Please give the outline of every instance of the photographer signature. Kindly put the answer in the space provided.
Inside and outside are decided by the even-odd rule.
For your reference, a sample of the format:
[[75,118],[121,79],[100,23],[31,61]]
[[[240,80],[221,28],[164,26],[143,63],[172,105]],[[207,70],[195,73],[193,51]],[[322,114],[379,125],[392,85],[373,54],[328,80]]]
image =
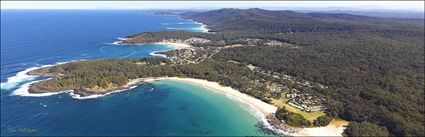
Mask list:
[[37,130],[30,128],[20,128],[9,126],[7,128],[8,131],[13,132],[28,133],[32,133],[37,132]]

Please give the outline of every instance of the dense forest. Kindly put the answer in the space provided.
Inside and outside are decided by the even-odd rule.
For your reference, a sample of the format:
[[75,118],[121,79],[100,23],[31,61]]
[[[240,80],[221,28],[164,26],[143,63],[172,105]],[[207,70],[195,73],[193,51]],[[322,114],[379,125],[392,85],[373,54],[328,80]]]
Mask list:
[[422,30],[414,30],[414,27],[423,27],[424,23],[422,19],[403,19],[381,18],[345,14],[331,13],[300,13],[292,11],[273,11],[254,8],[252,9],[243,10],[237,9],[223,9],[210,11],[196,14],[196,13],[183,14],[184,17],[196,20],[200,22],[205,23],[214,31],[219,32],[241,32],[241,31],[257,33],[266,33],[270,34],[277,33],[316,32],[337,32],[358,31],[365,30],[395,32],[399,33],[404,32],[408,32],[407,35],[412,35],[413,30],[416,34]]
[[[232,27],[231,21],[225,21],[231,18],[246,18],[254,21],[244,21],[248,25],[238,24],[239,27],[256,29],[256,20],[263,20],[267,18],[279,18],[283,21],[278,25],[262,21],[258,23],[265,26],[277,26],[283,27],[278,29],[265,29],[276,31],[284,37],[297,45],[303,45],[299,48],[287,48],[272,46],[255,46],[226,49],[218,53],[214,58],[220,60],[234,60],[249,63],[262,68],[284,73],[304,79],[317,82],[332,87],[321,94],[335,101],[330,108],[329,113],[351,121],[363,122],[367,121],[371,123],[386,127],[392,135],[405,136],[424,136],[424,76],[424,25],[422,20],[407,20],[376,18],[341,14],[312,14],[292,13],[288,11],[268,11],[256,9],[246,10],[225,9],[220,11],[212,11],[208,13],[200,13],[194,17],[202,16],[202,21],[209,23],[217,23],[218,27],[225,26],[225,31]],[[314,24],[306,25],[304,19],[317,18],[319,27]],[[290,34],[285,27],[292,28]],[[320,30],[329,26],[333,29]],[[356,128],[363,128],[360,126],[352,126]],[[222,16],[219,20],[217,16]],[[217,12],[222,14],[213,14]]]
[[272,96],[266,94],[269,92],[264,90],[264,87],[252,83],[251,79],[261,78],[270,79],[265,76],[252,72],[245,64],[241,64],[211,60],[206,61],[196,64],[175,65],[167,59],[163,58],[144,58],[140,59],[107,59],[83,61],[69,63],[35,70],[30,73],[35,74],[49,74],[56,75],[55,78],[37,83],[45,88],[50,89],[70,89],[91,88],[95,86],[106,88],[110,83],[117,87],[122,86],[128,83],[130,79],[153,77],[160,77],[167,76],[171,77],[175,76],[180,77],[189,77],[209,80],[217,82],[223,85],[235,88],[245,93],[266,101],[267,98]]
[[[215,33],[201,33],[178,31],[147,32],[128,36],[126,43],[130,44],[156,42],[165,39],[188,39],[194,37],[208,39],[212,42],[194,45],[198,47],[207,46],[220,47],[233,44],[254,45],[222,49],[209,60],[197,64],[173,65],[163,59],[102,60],[106,66],[109,61],[123,69],[101,71],[105,66],[90,66],[90,61],[86,61],[78,69],[72,65],[62,65],[51,71],[60,72],[66,74],[60,79],[68,79],[92,76],[93,80],[86,78],[87,84],[101,85],[104,77],[118,85],[122,85],[130,78],[152,76],[187,76],[217,81],[222,84],[234,87],[266,101],[268,95],[254,90],[245,90],[254,88],[262,91],[263,87],[246,87],[250,82],[242,77],[261,77],[248,70],[243,64],[251,64],[265,70],[286,74],[304,80],[320,83],[329,87],[325,90],[311,91],[325,97],[330,101],[327,112],[329,117],[339,117],[351,121],[344,134],[348,136],[369,135],[425,136],[424,120],[425,108],[424,95],[425,78],[424,43],[424,20],[381,18],[351,15],[347,14],[315,13],[300,13],[289,11],[271,11],[259,9],[223,9],[199,13],[188,13],[181,16],[205,23]],[[330,118],[325,116],[310,124],[297,115],[280,108],[276,116],[282,119],[294,119],[291,124],[303,124],[326,125]],[[293,45],[292,47],[267,45],[271,41],[276,41]],[[154,65],[133,65],[142,60]],[[88,66],[90,73],[84,73],[84,66]],[[50,80],[51,85],[64,80]],[[242,64],[228,63],[229,60],[240,62]],[[167,65],[161,65],[157,62],[162,62]]]

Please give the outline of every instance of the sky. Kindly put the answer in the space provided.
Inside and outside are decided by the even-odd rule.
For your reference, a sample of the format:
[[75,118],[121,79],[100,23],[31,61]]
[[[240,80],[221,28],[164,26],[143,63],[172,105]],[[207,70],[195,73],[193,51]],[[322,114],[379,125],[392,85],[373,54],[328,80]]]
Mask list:
[[304,8],[317,8],[340,7],[353,9],[370,10],[378,9],[397,10],[424,11],[424,1],[1,1],[1,9],[207,9],[230,8],[254,8],[277,9],[285,10],[283,9]]

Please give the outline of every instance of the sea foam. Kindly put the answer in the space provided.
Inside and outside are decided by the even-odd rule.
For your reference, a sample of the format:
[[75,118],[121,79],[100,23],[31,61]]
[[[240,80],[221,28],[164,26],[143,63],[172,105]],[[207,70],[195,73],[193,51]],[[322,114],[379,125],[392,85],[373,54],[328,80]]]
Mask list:
[[98,94],[87,96],[82,96],[78,94],[74,94],[73,92],[69,92],[69,94],[72,98],[77,99],[90,99],[102,97],[115,93],[116,93],[129,90],[133,89],[137,87],[137,85],[136,85],[129,87],[129,88],[117,90],[103,94]]
[[21,96],[37,97],[41,97],[54,95],[67,92],[70,92],[70,90],[58,92],[41,93],[29,93],[29,89],[30,85],[31,85],[40,81],[43,81],[41,80],[37,80],[39,81],[34,81],[26,83],[22,85],[17,89],[11,93],[12,96],[16,96],[14,95]]
[[[150,52],[149,55],[154,56],[163,57],[161,58],[166,58],[166,55],[156,53],[158,52],[162,52],[160,51],[153,51],[155,52]],[[164,50],[167,51],[169,50]]]
[[[84,96],[84,97],[78,94],[75,94],[73,90],[68,90],[56,92],[42,93],[30,93],[29,90],[30,85],[44,80],[37,80],[39,81],[34,81],[26,83],[22,85],[17,89],[10,94],[10,95],[14,96],[18,96],[35,97],[42,97],[55,95],[63,93],[69,93],[69,94],[72,98],[79,99],[90,99],[102,97],[106,96],[111,94],[120,92],[133,89],[137,87],[137,85],[135,85],[125,89],[116,90],[105,94],[99,94],[87,96]],[[48,80],[47,78],[46,80]]]
[[231,100],[238,104],[243,108],[247,109],[251,114],[259,120],[264,127],[265,128],[274,132],[281,135],[291,135],[290,133],[276,128],[271,125],[268,121],[265,115],[258,109],[253,105],[243,100],[232,95],[220,93],[216,92],[219,94],[221,94],[225,96]]
[[115,41],[111,43],[107,43],[109,44],[114,45],[122,45],[122,43],[123,41],[128,39],[129,38],[124,38],[118,37],[118,39],[117,37],[118,41]]
[[121,42],[123,41],[116,41],[108,44],[117,45],[121,45]]
[[21,84],[25,82],[31,81],[38,77],[39,76],[33,75],[27,75],[27,73],[33,70],[41,68],[53,66],[67,63],[75,61],[78,61],[76,60],[72,60],[74,61],[64,62],[60,62],[53,64],[39,66],[28,68],[22,71],[18,72],[15,76],[10,76],[12,77],[7,78],[7,82],[1,83],[1,89],[5,90],[9,90],[15,88]]
[[172,27],[168,27],[165,29],[172,30],[183,30],[188,28],[178,28]]
[[26,75],[28,74],[25,74],[32,70],[39,68],[37,67],[32,67],[27,69],[26,69],[23,71],[19,72],[14,76],[7,78],[7,82],[1,83],[1,89],[8,90],[14,88],[21,83],[32,80],[37,76]]

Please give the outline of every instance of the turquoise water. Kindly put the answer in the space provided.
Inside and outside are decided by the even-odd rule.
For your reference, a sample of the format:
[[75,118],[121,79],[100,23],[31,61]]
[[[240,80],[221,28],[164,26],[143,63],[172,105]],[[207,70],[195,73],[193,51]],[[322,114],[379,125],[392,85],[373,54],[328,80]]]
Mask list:
[[[241,107],[242,104],[236,103],[223,95],[198,86],[180,82],[166,80],[164,81],[156,81],[151,84],[143,84],[131,90],[121,92],[94,99],[89,99],[81,100],[72,98],[66,93],[52,96],[40,97],[26,97],[12,96],[12,98],[20,101],[19,105],[15,104],[13,109],[20,110],[24,109],[26,117],[22,117],[21,111],[16,111],[14,114],[7,117],[2,117],[2,122],[7,128],[1,131],[3,135],[81,135],[87,136],[100,135],[175,135],[183,136],[192,135],[235,135],[239,136],[252,135],[269,135],[258,127],[260,124],[254,115],[250,115],[248,107]],[[29,128],[37,131],[31,133],[27,133],[11,132],[10,127],[15,128]],[[11,110],[10,105],[5,104],[3,110]],[[8,100],[3,103],[13,103]],[[10,123],[10,119],[17,119]]]
[[75,99],[67,93],[63,93],[49,96],[37,97],[14,95],[19,89],[24,89],[29,83],[46,78],[26,76],[24,72],[30,68],[46,65],[83,59],[87,60],[105,58],[129,58],[154,57],[149,54],[154,51],[171,50],[171,47],[164,45],[152,45],[136,46],[116,45],[110,44],[119,38],[131,34],[149,31],[156,31],[174,29],[181,29],[191,31],[197,31],[201,24],[173,16],[158,16],[151,13],[129,10],[1,10],[1,129],[1,135],[16,135],[20,136],[39,135],[43,136],[80,135],[86,136],[105,135],[183,135],[268,135],[258,127],[262,124],[252,115],[247,107],[230,99],[225,96],[194,85],[172,81],[157,81],[152,84],[142,84],[133,89],[101,97],[90,99]]
[[[186,83],[168,80],[158,81],[153,82],[154,88],[153,92],[170,91],[167,98],[157,105],[167,108],[164,113],[166,118],[157,126],[160,127],[169,127],[169,129],[178,129],[173,131],[165,130],[162,128],[157,128],[160,129],[157,133],[166,132],[170,132],[166,135],[245,135],[266,135],[262,130],[252,127],[260,126],[257,118],[252,115],[247,115],[248,110],[248,106],[241,107],[242,104],[235,103],[235,101],[228,98],[223,95],[207,89],[194,85]],[[175,121],[172,123],[166,122],[168,121]],[[172,117],[169,117],[171,113]]]

